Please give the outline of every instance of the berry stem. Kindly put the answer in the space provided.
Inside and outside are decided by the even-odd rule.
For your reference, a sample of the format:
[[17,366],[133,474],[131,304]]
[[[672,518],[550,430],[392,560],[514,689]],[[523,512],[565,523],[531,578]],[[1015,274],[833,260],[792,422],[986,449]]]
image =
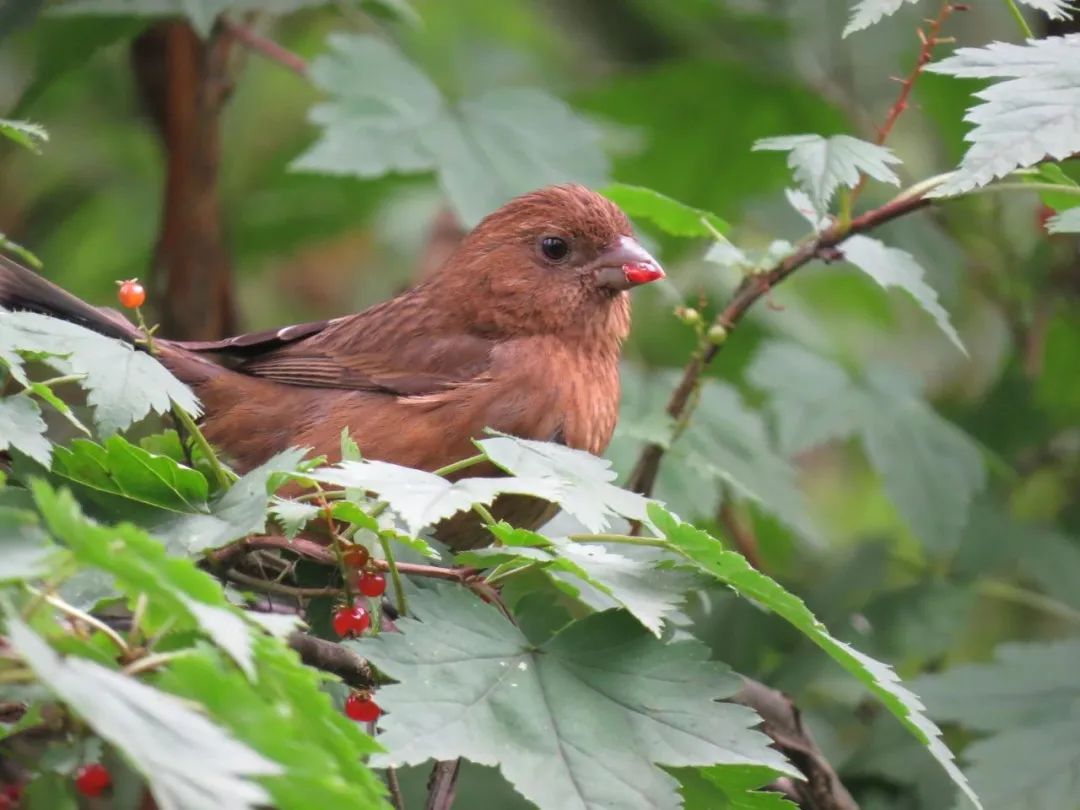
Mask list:
[[379,540],[390,572],[396,595],[396,604],[399,615],[403,616],[407,615],[407,602],[403,586],[403,582],[394,558],[393,551],[389,539],[383,535],[379,535]]

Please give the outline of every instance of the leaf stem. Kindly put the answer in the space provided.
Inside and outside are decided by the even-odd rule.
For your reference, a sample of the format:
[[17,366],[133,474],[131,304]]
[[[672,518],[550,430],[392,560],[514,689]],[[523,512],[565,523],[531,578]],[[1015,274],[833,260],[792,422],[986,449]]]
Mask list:
[[475,503],[472,508],[483,520],[487,526],[494,526],[497,522],[491,512],[485,505],[479,503]]
[[668,541],[660,538],[651,538],[620,534],[613,534],[602,533],[598,534],[586,534],[570,535],[568,539],[577,543],[598,543],[603,542],[667,549],[673,548]]
[[398,613],[402,616],[407,616],[407,600],[403,586],[403,582],[396,564],[390,541],[386,536],[380,534],[379,539],[395,590],[397,599],[396,600]]
[[71,605],[58,596],[27,585],[27,589],[36,597],[52,606],[62,613],[83,623],[97,630],[110,639],[123,655],[130,655],[130,648],[125,639],[111,627],[99,619]]
[[1006,0],[1006,4],[1025,38],[1030,39],[1034,39],[1034,33],[1024,17],[1022,12],[1015,0]]
[[1076,624],[1080,625],[1080,611],[1073,608],[1055,599],[1008,583],[996,580],[984,580],[978,583],[978,592],[982,595],[992,598],[1013,602]]
[[956,197],[958,198],[991,193],[1017,191],[1052,192],[1080,198],[1080,186],[1073,186],[1050,183],[1022,182],[1000,182],[969,190]]
[[434,471],[434,475],[445,477],[464,469],[474,466],[487,460],[487,456],[481,453],[449,464]]
[[216,453],[190,415],[181,407],[173,402],[172,411],[174,416],[180,423],[207,460],[210,465],[217,483],[222,490],[228,489],[236,478],[236,476],[227,472],[218,458]]

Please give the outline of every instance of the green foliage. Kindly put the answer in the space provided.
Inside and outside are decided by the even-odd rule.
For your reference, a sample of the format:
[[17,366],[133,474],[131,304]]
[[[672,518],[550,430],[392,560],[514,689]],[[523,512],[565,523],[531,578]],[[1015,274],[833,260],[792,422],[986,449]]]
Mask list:
[[68,0],[52,9],[51,13],[58,15],[133,15],[146,16],[185,17],[202,37],[209,35],[218,16],[226,12],[257,11],[272,14],[285,14],[307,7],[323,5],[328,0]]
[[815,134],[804,134],[760,139],[753,145],[754,151],[788,151],[787,165],[793,170],[796,182],[808,195],[817,215],[822,216],[828,212],[833,196],[840,187],[855,188],[864,174],[877,180],[899,186],[899,179],[889,166],[902,162],[890,149],[845,135],[838,135],[826,138]]
[[951,56],[927,67],[931,71],[961,78],[1001,79],[996,83],[974,94],[981,102],[969,110],[964,119],[976,126],[966,137],[971,144],[956,173],[934,191],[936,195],[958,194],[984,185],[1017,169],[1031,166],[1048,158],[1060,160],[1080,151],[1080,34],[1052,37],[1020,45],[998,42],[983,48],[962,48]]
[[48,141],[48,133],[44,128],[31,122],[5,119],[0,119],[0,134],[28,149],[40,154],[42,145]]
[[[311,120],[321,127],[321,139],[292,165],[297,169],[370,178],[393,172],[437,171],[442,185],[463,222],[472,225],[513,196],[546,184],[572,181],[601,186],[607,178],[607,160],[597,143],[597,133],[559,100],[538,89],[495,90],[450,106],[433,83],[392,46],[371,37],[334,35],[328,40],[332,51],[316,60],[311,69],[313,81],[333,99],[312,109]],[[369,77],[368,81],[356,82],[357,75]]]
[[727,224],[713,213],[692,207],[645,187],[617,183],[607,187],[603,193],[622,208],[631,217],[647,219],[669,234],[684,237],[713,237],[727,230]]
[[[752,711],[715,701],[738,690],[738,678],[706,660],[706,650],[694,641],[662,645],[624,612],[604,612],[572,623],[537,648],[496,609],[457,589],[439,589],[410,600],[418,620],[402,621],[403,635],[385,634],[358,645],[366,657],[402,683],[379,690],[388,712],[385,724],[386,764],[406,764],[463,756],[482,764],[497,765],[518,790],[540,808],[595,808],[643,802],[655,807],[677,807],[676,782],[652,763],[683,765],[765,763],[783,773],[793,771],[767,744],[767,738],[749,728],[756,722]],[[622,751],[598,767],[598,752]],[[627,739],[639,741],[632,749],[623,745]]]
[[941,674],[924,676],[915,684],[932,715],[988,735],[967,748],[972,783],[990,807],[1024,806],[1042,810],[1065,807],[1074,803],[1078,785],[1075,764],[1080,755],[1080,717],[1077,713],[1077,699],[1080,695],[1076,674],[1080,661],[1080,641],[1067,640],[1044,644],[1007,644],[997,648],[994,662],[957,666]]

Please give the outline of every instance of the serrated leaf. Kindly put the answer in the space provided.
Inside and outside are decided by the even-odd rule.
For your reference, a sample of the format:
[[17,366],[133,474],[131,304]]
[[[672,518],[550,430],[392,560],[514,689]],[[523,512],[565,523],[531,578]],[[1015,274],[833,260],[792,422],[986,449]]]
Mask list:
[[218,16],[225,12],[257,11],[269,14],[282,15],[304,8],[326,5],[329,0],[67,0],[67,2],[50,7],[50,13],[59,16],[90,14],[154,16],[177,16],[187,18],[198,33],[204,37],[209,35]]
[[727,222],[711,212],[689,206],[647,187],[615,183],[605,188],[602,193],[622,208],[629,217],[647,219],[669,234],[684,237],[714,237],[725,232],[728,228]]
[[7,634],[11,645],[50,690],[58,696],[99,735],[123,753],[128,761],[144,776],[161,810],[238,810],[266,805],[270,798],[264,789],[250,779],[280,773],[282,769],[241,743],[182,700],[85,659],[72,656],[61,658],[12,611],[7,612]]
[[304,449],[292,448],[276,455],[263,464],[243,476],[209,506],[209,514],[193,514],[176,517],[157,527],[155,533],[164,539],[170,548],[195,555],[209,548],[218,547],[250,534],[262,531],[265,527],[270,499],[269,489],[272,478],[281,473],[293,472],[301,462],[306,453]]
[[958,666],[940,674],[924,676],[915,683],[932,714],[940,719],[960,722],[971,728],[995,733],[969,747],[964,756],[972,763],[968,771],[974,786],[991,807],[1023,807],[1035,810],[1055,810],[1074,804],[1080,781],[1080,687],[1076,674],[1080,665],[1080,641],[1074,639],[1043,644],[1004,644],[996,649],[994,662]]
[[290,499],[274,498],[269,511],[281,525],[287,538],[292,539],[303,529],[306,524],[320,515],[321,509],[318,505]]
[[894,14],[906,3],[911,4],[919,0],[859,0],[854,8],[850,19],[843,33],[844,38],[855,32],[866,29],[885,17]]
[[554,492],[549,498],[584,525],[590,532],[597,533],[609,528],[613,517],[648,522],[647,506],[649,499],[614,485],[616,474],[607,460],[558,444],[526,440],[508,436],[499,437],[481,440],[477,444],[490,461],[500,468],[522,479],[548,481]]
[[796,810],[796,806],[778,793],[759,790],[777,778],[778,774],[768,768],[757,766],[714,766],[709,768],[691,769],[678,769],[673,772],[681,782],[680,791],[684,798],[684,810]]
[[[607,159],[598,144],[598,132],[562,102],[537,88],[498,89],[450,106],[429,79],[389,44],[369,36],[333,35],[327,39],[331,50],[311,63],[311,77],[332,99],[312,109],[311,121],[320,127],[320,139],[292,164],[295,169],[372,178],[391,172],[435,171],[462,221],[470,226],[515,195],[549,184],[572,181],[602,186],[608,174]],[[368,77],[363,83],[354,80],[359,74]]]
[[162,625],[188,617],[193,625],[225,650],[249,676],[253,676],[251,647],[253,634],[240,615],[226,600],[218,583],[189,560],[168,556],[160,543],[129,523],[109,528],[86,518],[68,492],[58,493],[42,480],[35,480],[31,486],[35,500],[49,530],[81,563],[106,572],[114,578],[117,588],[133,599],[144,593],[148,598],[148,620]]
[[1080,150],[1080,33],[1029,41],[1024,45],[996,42],[982,48],[961,48],[945,59],[927,66],[928,71],[964,78],[1000,79],[995,83],[973,95],[981,101],[967,112],[964,119],[976,126],[965,137],[971,144],[958,169],[946,181],[931,192],[929,196],[946,196],[962,193],[986,184],[1019,168],[1032,166],[1048,158],[1061,160]]
[[90,432],[74,414],[70,407],[54,393],[50,386],[42,382],[31,382],[28,388],[30,392],[46,402],[67,419],[69,423],[86,435],[90,435]]
[[1071,233],[1080,233],[1080,206],[1074,208],[1068,209],[1052,217],[1047,221],[1046,226],[1047,231],[1052,234]]
[[1052,19],[1057,20],[1068,20],[1076,10],[1074,0],[1018,0],[1030,7],[1042,12]]
[[868,275],[881,286],[886,289],[894,287],[904,290],[932,317],[940,329],[966,357],[967,352],[946,311],[939,301],[937,293],[924,279],[925,271],[911,254],[897,248],[889,247],[876,239],[861,235],[854,235],[843,242],[842,251],[846,259]]
[[44,466],[49,465],[53,448],[51,443],[45,435],[47,427],[41,416],[40,406],[28,396],[16,395],[0,399],[0,450],[13,448],[25,454]]
[[452,483],[446,479],[430,473],[384,462],[366,460],[357,462],[342,462],[336,466],[323,468],[307,473],[306,477],[336,486],[374,492],[389,504],[390,509],[401,519],[410,533],[419,534],[424,528],[478,504],[489,504],[500,494],[524,494],[555,501],[562,487],[558,481],[536,477],[506,478],[465,478]]
[[498,611],[461,588],[444,588],[412,596],[410,604],[420,620],[398,620],[402,634],[384,634],[354,644],[363,656],[401,683],[380,688],[379,703],[387,709],[381,740],[389,752],[379,763],[408,764],[463,756],[480,764],[496,765],[520,793],[543,809],[566,810],[619,806],[680,807],[675,780],[653,765],[657,762],[674,765],[730,763],[767,765],[790,774],[791,770],[760,733],[749,729],[758,718],[743,707],[715,702],[736,692],[739,682],[722,665],[708,663],[706,649],[699,642],[660,643],[626,613],[612,610],[571,623],[538,648]]
[[942,741],[940,729],[923,713],[923,707],[916,695],[903,686],[891,667],[864,654],[832,636],[800,599],[766,575],[753,568],[741,554],[726,550],[717,539],[689,524],[680,522],[657,505],[651,505],[650,510],[654,523],[671,544],[703,571],[777,614],[799,630],[876,695],[883,704],[927,749],[945,770],[953,781],[979,809],[982,805],[954,761],[952,754]]
[[900,379],[882,370],[874,370],[858,381],[830,361],[794,344],[770,343],[758,352],[748,373],[749,382],[771,394],[767,405],[775,417],[781,448],[797,454],[831,439],[859,436],[898,511],[923,543],[941,553],[954,547],[966,522],[973,497],[985,486],[986,472],[980,449],[966,434],[939,416]]
[[0,119],[0,134],[34,152],[41,154],[41,145],[50,140],[47,131],[40,125],[25,121]]
[[837,135],[826,138],[814,133],[759,139],[753,146],[753,151],[788,151],[787,165],[793,170],[795,180],[808,195],[818,216],[822,216],[828,212],[833,195],[840,186],[855,188],[863,174],[883,182],[899,185],[899,178],[888,166],[902,161],[888,148],[845,135]]
[[59,446],[55,448],[51,474],[63,480],[105,495],[124,499],[159,509],[182,513],[207,511],[208,484],[202,474],[178,463],[169,457],[151,453],[119,436],[111,436],[101,445],[82,439],[75,440],[65,447]]
[[12,365],[13,373],[22,374],[18,351],[43,354],[45,363],[63,373],[85,375],[79,384],[87,390],[87,401],[94,409],[94,421],[104,435],[110,435],[147,416],[151,411],[161,414],[168,413],[173,402],[195,417],[202,413],[199,403],[190,389],[174,377],[151,356],[124,343],[98,334],[75,324],[31,312],[11,312],[0,309],[0,344],[4,361]]
[[259,684],[256,688],[218,657],[205,650],[175,661],[158,679],[158,686],[204,707],[207,714],[263,756],[281,766],[279,775],[260,780],[272,799],[265,804],[281,810],[311,810],[315,808],[340,808],[344,810],[373,810],[386,807],[385,789],[379,779],[361,760],[362,755],[382,750],[356,723],[348,719],[321,688],[321,674],[301,664],[295,654],[280,642],[263,636],[256,641],[254,652]]

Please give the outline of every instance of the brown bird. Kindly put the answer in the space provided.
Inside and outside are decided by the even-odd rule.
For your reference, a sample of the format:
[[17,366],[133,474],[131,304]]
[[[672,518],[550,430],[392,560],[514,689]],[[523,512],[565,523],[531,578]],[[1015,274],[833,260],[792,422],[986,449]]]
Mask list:
[[[665,277],[662,268],[634,238],[628,218],[614,203],[579,185],[547,187],[516,198],[484,219],[463,241],[441,270],[403,294],[356,314],[210,342],[156,341],[161,361],[180,379],[192,386],[204,405],[203,429],[208,439],[242,472],[291,445],[336,458],[342,429],[347,428],[365,457],[431,471],[476,453],[471,441],[490,428],[524,438],[555,441],[596,454],[605,450],[616,424],[619,398],[619,356],[630,323],[629,288]],[[0,257],[0,305],[55,315],[130,342],[140,333],[116,312],[94,308],[10,260]],[[494,505],[496,514],[520,525],[535,525],[550,513],[546,503],[506,496]],[[440,527],[439,537],[458,549],[485,542],[483,535],[459,520]]]

